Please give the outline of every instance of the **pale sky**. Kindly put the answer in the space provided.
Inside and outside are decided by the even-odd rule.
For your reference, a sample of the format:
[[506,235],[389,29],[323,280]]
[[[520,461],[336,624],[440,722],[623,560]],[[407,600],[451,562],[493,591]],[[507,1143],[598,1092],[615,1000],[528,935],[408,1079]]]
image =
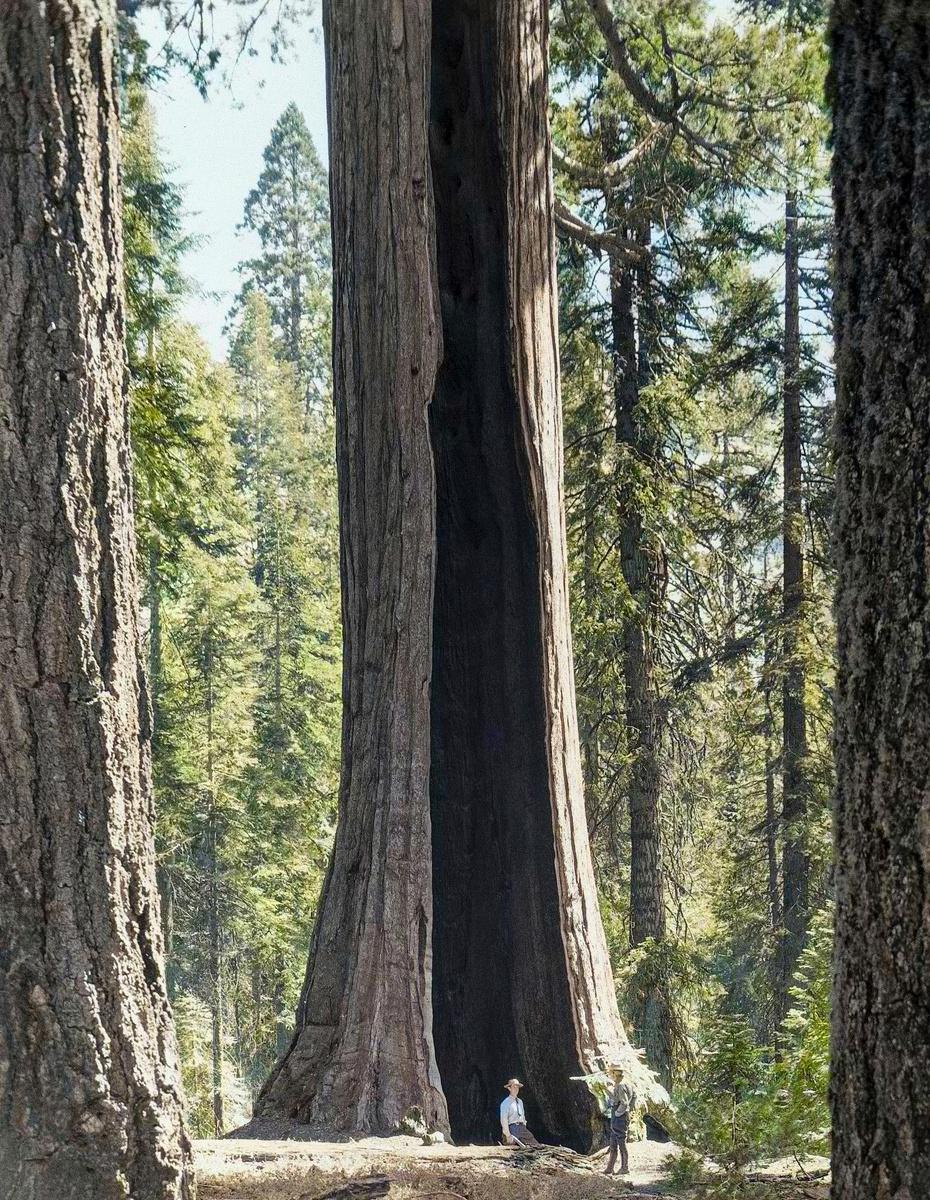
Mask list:
[[[267,52],[255,58],[241,57],[228,88],[219,79],[204,102],[186,74],[176,70],[153,94],[163,155],[175,167],[175,181],[184,189],[187,213],[186,230],[204,241],[185,258],[186,272],[207,295],[196,297],[186,306],[186,316],[198,326],[215,356],[224,357],[226,345],[222,330],[232,300],[240,285],[235,265],[255,252],[257,240],[235,229],[242,219],[244,199],[256,182],[262,168],[262,153],[276,119],[292,99],[301,108],[323,162],[327,160],[324,59],[321,29],[316,21],[292,34],[295,44],[284,64],[272,63]],[[149,43],[151,59],[156,59],[165,37],[161,19],[148,14],[139,22],[140,30]],[[217,5],[220,16],[226,7]]]

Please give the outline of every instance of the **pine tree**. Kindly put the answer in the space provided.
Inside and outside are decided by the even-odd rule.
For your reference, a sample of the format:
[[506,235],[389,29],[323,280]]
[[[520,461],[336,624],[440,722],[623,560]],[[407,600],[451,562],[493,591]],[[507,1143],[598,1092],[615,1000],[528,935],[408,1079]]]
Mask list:
[[177,622],[176,639],[187,679],[186,776],[192,803],[189,832],[199,886],[194,923],[206,935],[201,944],[212,1023],[212,1076],[214,1136],[221,1137],[225,1132],[223,1065],[225,1050],[225,981],[230,942],[228,914],[234,905],[241,873],[235,870],[248,850],[248,829],[244,802],[245,780],[253,760],[254,740],[251,734],[253,679],[251,654],[255,594],[233,556],[222,560],[207,555],[185,591],[185,608]]
[[[805,202],[818,185],[822,131],[809,115],[807,121],[787,120],[782,135],[785,176],[783,239],[784,271],[784,320],[782,364],[783,489],[782,516],[783,558],[781,632],[782,687],[782,801],[780,819],[783,831],[782,965],[778,1004],[783,1016],[786,1010],[795,967],[805,944],[812,907],[812,866],[807,827],[812,803],[808,741],[805,607],[811,602],[809,574],[805,567],[806,536],[804,463],[805,441],[803,406],[806,375],[802,368],[803,352],[801,255],[810,239],[805,230]],[[768,17],[779,32],[783,56],[799,60],[798,77],[804,83],[803,61],[820,58],[804,46],[819,39],[825,21],[822,3],[801,4],[796,0],[751,0],[744,6],[758,18]]]
[[248,295],[230,354],[241,401],[235,436],[239,454],[239,489],[249,512],[251,574],[260,598],[254,641],[259,653],[254,714],[256,761],[248,787],[253,818],[264,831],[261,861],[254,864],[265,880],[264,901],[275,909],[274,930],[266,930],[260,967],[262,988],[271,993],[275,1015],[277,1051],[283,1052],[289,1034],[292,966],[304,949],[309,924],[295,876],[305,878],[304,894],[313,894],[320,873],[313,841],[333,816],[339,769],[339,678],[341,658],[338,604],[337,515],[332,423],[327,410],[306,414],[290,368],[274,356],[270,306],[258,292]]
[[160,616],[164,592],[181,542],[194,532],[195,484],[190,464],[204,449],[190,392],[195,373],[188,371],[189,336],[178,332],[177,309],[189,289],[181,269],[181,259],[190,244],[182,229],[182,196],[161,161],[152,110],[145,87],[146,49],[130,22],[123,22],[122,186],[127,312],[127,340],[137,539],[145,577],[144,591],[149,611],[148,667],[153,710],[154,751],[157,758],[162,684],[161,660],[162,642]]
[[[558,210],[559,232],[606,263],[609,301],[600,317],[610,370],[610,408],[589,436],[596,443],[608,419],[614,430],[616,453],[599,455],[601,467],[613,463],[617,562],[624,597],[617,642],[624,669],[618,702],[624,710],[626,760],[622,787],[629,807],[629,941],[633,948],[648,946],[656,964],[665,955],[667,890],[663,799],[672,766],[663,747],[674,698],[665,692],[665,671],[690,650],[711,661],[716,653],[702,610],[686,635],[680,620],[694,599],[700,611],[707,607],[707,590],[687,562],[668,561],[707,520],[689,485],[677,477],[692,453],[688,443],[700,432],[681,423],[681,386],[696,345],[708,340],[705,329],[695,329],[694,312],[718,286],[711,257],[738,240],[742,215],[733,196],[734,174],[746,173],[747,136],[722,108],[712,139],[700,131],[724,89],[750,111],[757,102],[745,64],[759,58],[759,47],[741,43],[734,33],[704,29],[695,7],[681,6],[671,23],[657,16],[653,38],[640,26],[630,36],[606,4],[564,5],[558,28],[558,65],[572,99],[557,113],[556,130],[561,143],[556,158],[564,190],[581,211],[562,204]],[[652,970],[653,983],[636,987],[633,1021],[651,1064],[669,1081],[673,1056],[671,985]],[[689,112],[670,72],[676,69],[673,47],[692,64],[728,56],[731,68],[714,76],[691,96]],[[733,307],[729,330],[736,331],[755,295]],[[735,611],[720,636],[735,641]],[[676,428],[681,447],[668,439],[668,426]],[[719,560],[714,566],[728,576],[732,569]],[[655,45],[665,44],[664,56],[656,56]],[[760,135],[755,153],[767,150]]]
[[0,834],[0,1018],[5,1033],[0,1044],[0,1178],[7,1196],[32,1200],[66,1196],[79,1200],[180,1200],[193,1194],[190,1147],[185,1134],[178,1062],[166,992],[154,860],[149,703],[140,656],[128,411],[124,386],[124,304],[113,5],[95,0],[6,4],[0,27],[0,263],[4,308],[0,356],[0,451],[5,465],[0,483],[0,539],[5,581],[0,593],[0,679],[3,824]]
[[[689,1056],[680,986],[660,979],[658,962],[688,961],[673,942],[718,883],[712,875],[693,890],[691,840],[718,834],[748,899],[745,910],[723,908],[717,963],[763,1039],[784,1007],[785,951],[782,856],[785,826],[777,800],[783,713],[757,704],[756,691],[773,696],[785,678],[784,619],[764,567],[781,538],[775,508],[780,478],[772,469],[781,427],[772,420],[786,373],[769,255],[784,251],[784,231],[759,220],[791,140],[798,179],[813,188],[823,132],[814,100],[823,69],[815,38],[789,40],[775,21],[714,25],[697,5],[630,16],[626,7],[587,0],[562,6],[556,28],[556,72],[564,98],[555,111],[558,223],[574,273],[588,274],[562,324],[601,350],[602,399],[589,399],[599,385],[585,368],[585,405],[573,410],[569,440],[575,585],[597,601],[578,653],[594,712],[595,743],[585,746],[591,818],[612,840],[608,859],[630,873],[627,903],[616,870],[602,883],[632,943],[656,949],[634,951],[624,969],[630,1015],[650,1058],[665,1073],[675,1055]],[[813,635],[821,626],[826,579],[822,559],[804,575],[805,603],[790,660],[805,679],[812,726],[826,712],[829,650],[822,656]],[[819,728],[804,757],[807,815],[791,824],[794,847],[804,854],[811,908],[823,894],[821,745]],[[827,378],[808,336],[811,318],[805,311],[792,347],[797,366],[788,373],[810,437]],[[799,295],[814,295],[815,221],[805,192],[804,221],[794,245]],[[803,541],[811,543],[816,497],[808,472],[804,480]],[[606,643],[625,665],[622,681],[602,669]],[[616,455],[605,439],[619,411],[623,436]],[[697,814],[687,798],[706,790],[707,814]],[[630,838],[616,816],[625,800],[630,809]],[[621,930],[613,935],[618,966],[626,949]],[[720,773],[712,788],[704,771],[709,757]],[[660,910],[654,898],[675,917],[672,935]]]
[[[198,499],[190,514],[196,535],[178,537],[167,570],[161,573],[158,628],[150,609],[150,645],[159,634],[159,692],[154,767],[158,812],[160,884],[168,913],[169,977],[173,1001],[202,1005],[210,1020],[209,1124],[194,1125],[199,1135],[220,1136],[230,1124],[229,1102],[242,1092],[228,1028],[229,959],[247,902],[245,856],[262,831],[247,822],[247,781],[256,757],[253,705],[257,664],[253,640],[258,597],[249,573],[243,507],[236,494],[236,461],[232,439],[237,398],[231,373],[216,365],[192,331],[176,324],[171,327],[171,350],[189,378],[183,400],[197,432],[197,451],[185,464]],[[185,1059],[185,1083],[200,1084]],[[167,544],[172,533],[170,524],[156,532]],[[201,1111],[201,1095],[192,1095],[193,1109]],[[245,1116],[240,1096],[238,1118]]]
[[930,1170],[930,968],[928,961],[928,751],[930,747],[930,678],[928,674],[927,463],[930,438],[930,356],[927,345],[928,201],[924,184],[930,92],[925,50],[930,32],[930,15],[924,5],[888,0],[839,0],[832,8],[830,96],[833,109],[833,188],[836,216],[836,516],[838,664],[836,691],[836,942],[832,1036],[833,1194],[837,1200],[865,1200],[926,1194]]
[[331,301],[329,289],[330,269],[328,185],[326,176],[302,113],[292,101],[276,123],[264,153],[265,165],[256,186],[246,198],[243,227],[259,235],[262,253],[239,268],[247,278],[243,296],[255,288],[267,298],[278,340],[278,352],[283,361],[291,363],[307,408],[321,408],[329,390]]

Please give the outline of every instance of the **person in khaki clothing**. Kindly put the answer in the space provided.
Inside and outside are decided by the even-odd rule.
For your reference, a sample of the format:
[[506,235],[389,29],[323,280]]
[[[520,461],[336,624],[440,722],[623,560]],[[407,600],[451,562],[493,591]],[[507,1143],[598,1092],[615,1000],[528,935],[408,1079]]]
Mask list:
[[625,1081],[623,1068],[615,1064],[610,1068],[610,1075],[614,1082],[609,1101],[609,1148],[605,1174],[610,1175],[615,1173],[614,1169],[619,1151],[621,1163],[619,1174],[629,1174],[629,1163],[627,1141],[631,1113],[636,1101],[636,1094],[632,1085]]

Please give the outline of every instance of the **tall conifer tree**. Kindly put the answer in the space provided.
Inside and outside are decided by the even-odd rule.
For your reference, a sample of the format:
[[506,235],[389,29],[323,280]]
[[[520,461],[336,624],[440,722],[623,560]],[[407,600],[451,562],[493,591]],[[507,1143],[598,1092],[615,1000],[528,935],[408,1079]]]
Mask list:
[[295,102],[288,105],[275,125],[264,153],[264,168],[256,185],[246,198],[243,227],[259,235],[262,252],[240,268],[247,278],[245,290],[258,289],[268,300],[277,336],[279,355],[292,365],[306,406],[322,406],[328,393],[330,369],[330,271],[328,180],[303,116]]
[[155,869],[149,701],[140,655],[128,408],[124,382],[125,333],[114,5],[105,0],[13,1],[0,18],[0,286],[4,298],[0,342],[0,551],[5,581],[0,589],[0,925],[4,932],[0,964],[0,1182],[14,1200],[123,1200],[182,1200],[194,1192],[173,1028],[166,993]]

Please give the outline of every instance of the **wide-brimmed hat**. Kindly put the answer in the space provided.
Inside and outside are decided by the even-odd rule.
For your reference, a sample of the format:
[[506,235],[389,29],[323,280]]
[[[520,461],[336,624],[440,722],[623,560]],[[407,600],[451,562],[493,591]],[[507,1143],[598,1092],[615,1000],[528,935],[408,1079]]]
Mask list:
[[522,1088],[524,1086],[521,1081],[515,1077],[513,1077],[506,1082],[505,1087],[508,1088],[513,1085],[515,1085],[519,1088]]

